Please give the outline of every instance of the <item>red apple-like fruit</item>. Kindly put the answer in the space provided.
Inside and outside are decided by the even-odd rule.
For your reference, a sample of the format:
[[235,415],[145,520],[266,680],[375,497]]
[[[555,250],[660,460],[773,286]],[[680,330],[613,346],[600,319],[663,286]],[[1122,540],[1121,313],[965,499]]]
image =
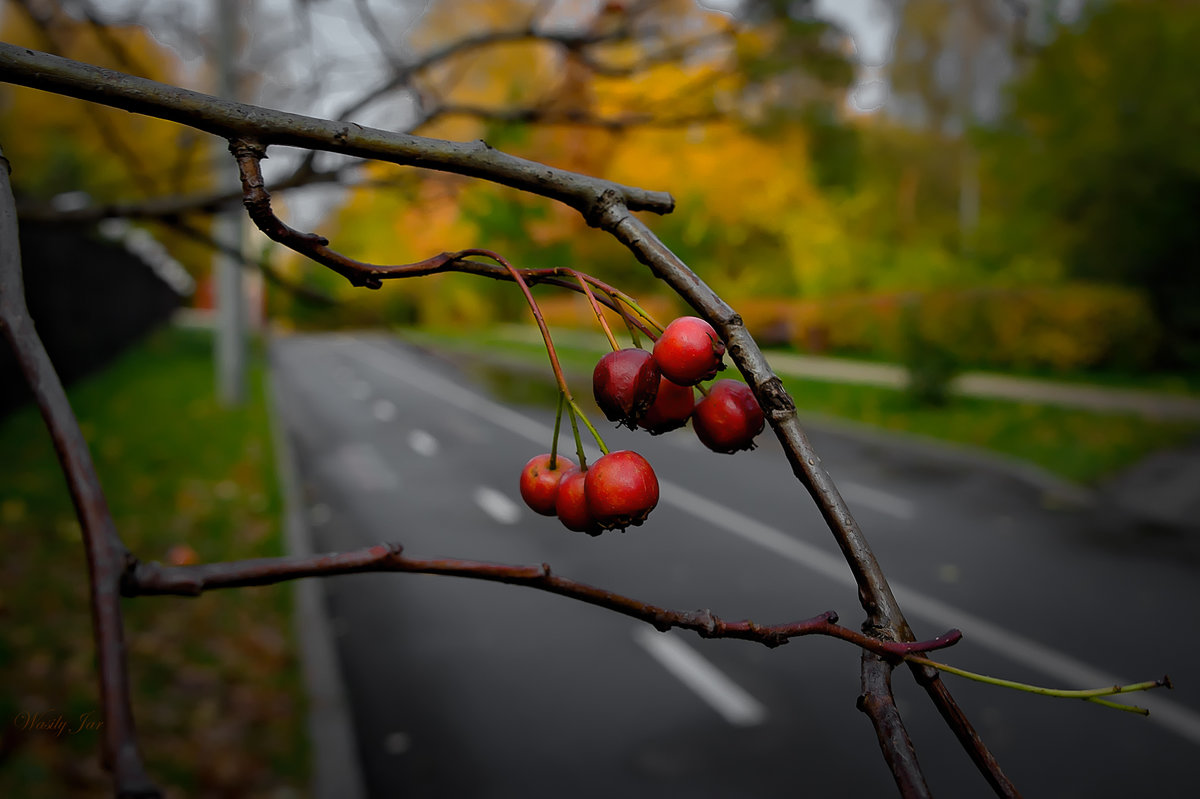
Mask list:
[[705,321],[697,317],[680,317],[669,323],[655,344],[652,355],[662,374],[676,384],[690,386],[712,378],[724,367],[722,360],[726,346],[721,342],[713,328]]
[[724,379],[714,382],[707,395],[696,404],[692,416],[693,428],[703,444],[711,450],[722,453],[729,453],[754,448],[753,438],[764,428],[764,414],[753,393],[747,385],[733,379]]
[[566,475],[579,470],[575,463],[561,455],[556,455],[556,461],[552,469],[551,464],[551,454],[545,453],[531,458],[522,469],[519,482],[521,496],[528,506],[538,514],[552,516],[556,514],[556,502],[560,482]]
[[640,525],[657,504],[659,497],[659,485],[655,473],[644,457],[634,451],[615,451],[601,457],[587,470],[585,482],[587,506],[593,520],[603,529],[624,528],[630,525]]
[[578,532],[585,532],[594,537],[604,531],[596,522],[586,500],[586,476],[592,470],[583,471],[577,470],[563,477],[559,484],[556,502],[556,512],[559,519],[568,529]]
[[638,426],[655,435],[661,434],[684,426],[691,415],[695,404],[693,386],[679,386],[662,376],[653,403],[638,422]]
[[593,391],[597,404],[608,420],[634,429],[638,421],[653,402],[658,391],[660,374],[651,353],[637,348],[628,348],[607,353],[598,362],[593,373]]

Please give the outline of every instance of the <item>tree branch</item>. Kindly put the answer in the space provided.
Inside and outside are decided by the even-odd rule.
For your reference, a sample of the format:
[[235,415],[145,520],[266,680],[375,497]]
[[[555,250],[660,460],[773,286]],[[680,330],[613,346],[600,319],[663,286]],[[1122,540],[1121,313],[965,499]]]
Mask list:
[[124,596],[159,594],[193,596],[215,589],[271,584],[306,577],[320,577],[369,572],[401,572],[448,575],[525,586],[582,601],[647,622],[664,632],[674,627],[692,630],[705,638],[733,638],[758,642],[770,647],[780,646],[795,636],[821,635],[842,639],[894,662],[907,655],[950,647],[961,639],[961,633],[955,629],[929,641],[900,643],[879,640],[837,624],[837,614],[829,611],[803,621],[774,625],[760,625],[749,620],[726,622],[707,610],[689,612],[669,610],[604,589],[554,575],[549,564],[519,566],[454,559],[416,559],[403,556],[401,545],[392,542],[350,552],[267,558],[186,566],[168,566],[157,563],[131,562],[121,585]]
[[159,797],[159,792],[147,777],[137,744],[129,692],[119,588],[129,555],[118,536],[84,438],[61,383],[37,333],[25,303],[15,206],[9,180],[9,165],[0,150],[0,331],[11,346],[52,438],[80,523],[88,566],[93,630],[96,652],[100,699],[104,717],[103,756],[114,776],[120,797]]
[[[848,563],[867,617],[860,647],[884,655],[891,647],[912,645],[915,638],[861,530],[796,420],[796,407],[737,314],[655,236],[631,210],[668,211],[673,207],[669,195],[638,189],[551,168],[497,152],[482,142],[456,143],[392,133],[235,103],[0,43],[0,79],[171,120],[241,142],[234,149],[242,169],[247,209],[266,233],[364,285],[378,285],[381,279],[460,270],[493,277],[483,265],[462,260],[474,251],[447,252],[423,262],[395,267],[369,267],[334,253],[322,237],[293,231],[272,215],[256,163],[269,143],[309,148],[446,171],[489,180],[560,201],[580,211],[591,225],[609,232],[716,328],[765,412],[796,475],[813,498]],[[548,568],[512,572],[496,571],[514,568],[454,561],[409,561],[388,547],[379,547],[337,566],[343,572],[361,570],[365,560],[392,563],[394,568],[516,582],[574,596],[576,589],[549,574]],[[252,569],[275,569],[294,577],[317,573],[313,563],[275,561],[254,566],[186,567],[166,582],[184,593],[222,585],[250,584],[247,579],[275,581]],[[898,716],[881,705],[876,714],[881,742],[899,784],[918,784],[919,770],[915,761],[889,749],[895,740],[907,740]],[[705,612],[671,619],[671,624],[710,632],[718,622]],[[749,622],[721,623],[737,637],[761,636]],[[864,661],[864,685],[878,688],[879,667]],[[156,573],[145,565],[129,585],[136,587]],[[581,587],[579,599],[600,604]],[[953,707],[947,691],[941,701],[940,707]],[[771,629],[771,641],[783,633],[775,627]],[[650,621],[662,609],[652,608]]]
[[[19,204],[18,215],[28,221],[62,222],[69,223],[96,222],[111,218],[158,220],[192,214],[211,214],[241,202],[244,196],[240,190],[233,192],[210,192],[158,197],[135,201],[109,203],[68,210],[60,210],[48,205]],[[274,189],[279,191],[321,184],[340,183],[347,168],[291,175],[275,184]]]
[[909,667],[918,683],[923,687],[940,714],[978,770],[992,788],[995,794],[1006,799],[1020,799],[1021,793],[1003,771],[995,757],[980,737],[941,679],[936,670],[910,661]]
[[483,120],[550,125],[565,125],[602,128],[613,131],[621,131],[633,127],[658,128],[684,127],[694,124],[712,121],[721,117],[721,113],[715,110],[663,117],[647,112],[630,112],[615,116],[599,116],[580,110],[552,111],[540,106],[498,108],[477,105],[448,103],[432,108],[422,120],[423,124],[442,116],[467,116]]
[[325,120],[238,103],[0,42],[0,80],[165,119],[228,138],[249,138],[265,145],[275,144],[314,149],[481,178],[557,200],[586,213],[603,191],[615,192],[630,209],[666,213],[672,210],[675,203],[668,193],[643,190],[558,169],[499,152],[482,141],[454,142],[374,129],[355,124]]
[[864,650],[861,665],[862,692],[857,703],[858,708],[870,718],[875,729],[880,748],[892,773],[902,797],[916,799],[932,796],[925,780],[914,749],[895,703],[891,682],[892,664],[885,661],[874,653]]

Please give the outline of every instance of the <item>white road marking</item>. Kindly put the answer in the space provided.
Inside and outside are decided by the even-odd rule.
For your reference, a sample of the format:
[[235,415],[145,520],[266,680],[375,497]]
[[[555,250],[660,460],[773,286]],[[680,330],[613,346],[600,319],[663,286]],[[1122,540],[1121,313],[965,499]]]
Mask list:
[[382,422],[387,422],[391,421],[395,418],[397,410],[395,404],[386,399],[378,399],[372,405],[372,413],[375,418]]
[[433,435],[422,429],[414,429],[408,434],[407,441],[410,447],[417,453],[426,457],[431,457],[437,454],[440,448],[439,442]]
[[641,646],[670,673],[694,692],[729,723],[736,726],[753,726],[766,721],[767,711],[763,705],[678,637],[670,633],[660,633],[647,625],[633,629],[634,640]]
[[328,505],[318,503],[310,507],[308,513],[310,523],[317,526],[323,525],[331,519],[332,513]]
[[501,524],[512,525],[518,522],[522,515],[519,507],[504,494],[492,488],[486,486],[482,486],[477,488],[474,494],[474,499],[477,505],[494,520]]
[[[924,619],[940,630],[955,627],[963,630],[968,640],[1005,658],[1021,663],[1063,683],[1060,687],[1090,688],[1129,682],[1013,632],[908,587],[892,582],[892,590],[907,615]],[[668,481],[660,481],[660,498],[697,518],[799,564],[845,587],[857,587],[843,559]],[[397,355],[372,343],[345,337],[348,353],[401,381],[484,418],[513,433],[539,443],[550,440],[553,429],[445,379],[423,370],[418,378],[405,372]],[[1137,704],[1152,710],[1149,720],[1200,746],[1200,714],[1181,704],[1153,694],[1139,694]]]
[[372,445],[364,442],[357,442],[344,445],[335,452],[333,457],[340,476],[356,488],[366,491],[388,491],[397,489],[400,482],[398,477],[390,468],[384,459]]
[[843,480],[838,480],[837,484],[839,491],[851,506],[859,506],[894,517],[900,520],[907,521],[913,519],[915,515],[915,504],[909,500],[884,491],[851,481]]

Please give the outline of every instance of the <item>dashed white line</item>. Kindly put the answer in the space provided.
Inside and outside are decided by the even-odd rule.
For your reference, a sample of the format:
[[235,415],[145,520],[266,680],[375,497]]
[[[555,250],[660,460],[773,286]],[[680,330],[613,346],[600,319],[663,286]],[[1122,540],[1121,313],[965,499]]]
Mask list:
[[431,457],[437,454],[440,449],[440,445],[437,439],[433,435],[422,429],[414,429],[408,434],[407,441],[411,449],[417,453],[426,457]]
[[332,512],[328,505],[318,503],[310,507],[308,511],[309,521],[312,525],[320,526],[326,524],[332,517]]
[[[1028,666],[1067,685],[1080,687],[1116,684],[1128,682],[1039,643],[913,589],[893,582],[891,588],[902,606],[912,617],[920,617],[941,629],[956,627],[968,632],[970,641],[1003,657]],[[838,557],[750,517],[669,482],[660,480],[661,500],[718,527],[803,566],[839,584],[854,588],[854,581],[845,563]],[[515,434],[541,444],[553,437],[551,428],[447,380],[423,370],[419,380],[404,371],[396,354],[374,344],[346,337],[349,354],[411,386],[427,392],[466,411],[476,414]],[[1152,710],[1149,720],[1196,744],[1200,744],[1200,714],[1181,704],[1151,694],[1139,697],[1137,703]]]
[[671,633],[660,633],[649,627],[644,626],[633,629],[634,640],[670,673],[700,697],[729,723],[736,726],[752,726],[762,723],[767,717],[767,710],[761,703],[679,638]]
[[397,410],[395,404],[386,399],[378,399],[372,405],[372,414],[378,421],[385,422],[391,421],[395,418]]
[[334,453],[333,460],[340,477],[359,489],[366,491],[386,491],[395,490],[399,485],[399,479],[376,449],[370,444],[363,442],[345,444]]
[[522,515],[519,507],[504,494],[492,488],[486,486],[482,486],[477,488],[474,494],[474,499],[477,505],[495,521],[505,525],[512,525],[518,522]]

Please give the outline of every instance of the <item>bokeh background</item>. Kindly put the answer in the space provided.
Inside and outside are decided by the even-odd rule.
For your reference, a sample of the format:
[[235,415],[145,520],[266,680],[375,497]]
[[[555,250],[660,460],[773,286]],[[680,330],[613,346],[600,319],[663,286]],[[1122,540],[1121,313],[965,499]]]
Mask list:
[[[234,47],[220,54],[220,2],[11,0],[0,9],[2,40],[210,93],[224,70],[242,101],[440,138],[478,140],[540,162],[674,194],[677,211],[647,223],[740,313],[762,345],[791,365],[787,378],[803,412],[917,433],[1020,458],[1071,482],[1105,486],[1161,450],[1194,448],[1200,418],[1200,158],[1200,6],[1186,0],[658,0],[260,0],[235,4]],[[262,381],[261,336],[296,330],[385,328],[431,347],[483,357],[540,358],[522,298],[511,285],[455,274],[363,291],[246,229],[241,235],[249,330],[247,395],[231,407],[217,399],[212,374],[215,212],[234,166],[205,133],[8,84],[0,89],[0,145],[12,165],[34,315],[72,389],[126,541],[148,558],[183,562],[280,552],[279,503]],[[302,795],[306,770],[304,732],[281,721],[301,712],[286,589],[263,589],[244,596],[130,609],[134,663],[150,759],[180,795]],[[93,737],[38,735],[8,722],[22,713],[82,714],[95,707],[79,534],[44,434],[10,363],[2,359],[0,517],[7,553],[0,563],[0,794],[104,795]],[[477,245],[500,252],[519,267],[573,266],[618,285],[664,319],[685,310],[644,267],[568,208],[469,178],[276,148],[264,165],[278,215],[359,260],[396,264]],[[1043,398],[971,396],[962,380],[983,373],[1167,398],[1186,410],[1098,412]],[[582,298],[540,289],[538,296],[569,357],[585,363],[604,347]]]

